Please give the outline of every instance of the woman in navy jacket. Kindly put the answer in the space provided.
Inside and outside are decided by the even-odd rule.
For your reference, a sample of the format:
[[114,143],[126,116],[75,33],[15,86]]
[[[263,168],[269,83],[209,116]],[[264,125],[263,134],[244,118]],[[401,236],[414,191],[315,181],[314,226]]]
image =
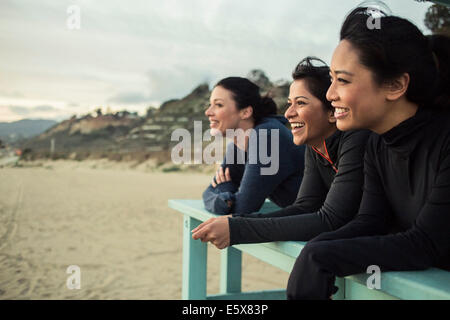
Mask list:
[[210,104],[205,112],[210,122],[211,135],[219,134],[226,136],[230,133],[235,134],[233,142],[228,145],[225,159],[209,186],[203,193],[205,208],[213,213],[220,214],[238,213],[242,214],[254,212],[259,210],[267,198],[281,207],[286,207],[294,201],[302,180],[304,165],[304,146],[298,146],[293,143],[292,135],[285,125],[287,121],[284,117],[276,115],[277,107],[274,101],[268,97],[261,97],[258,86],[245,78],[235,77],[229,77],[218,82],[211,93]]

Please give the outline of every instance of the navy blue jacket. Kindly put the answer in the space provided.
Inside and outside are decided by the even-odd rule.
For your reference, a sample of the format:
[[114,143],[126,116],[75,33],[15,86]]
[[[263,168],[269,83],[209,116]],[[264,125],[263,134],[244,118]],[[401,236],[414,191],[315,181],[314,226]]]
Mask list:
[[[210,185],[203,193],[204,206],[208,211],[218,214],[228,214],[233,213],[244,214],[254,212],[259,210],[267,197],[280,207],[286,207],[295,201],[303,176],[305,146],[296,146],[293,142],[292,134],[286,127],[287,120],[281,116],[271,116],[262,119],[254,128],[254,136],[249,139],[258,145],[257,152],[251,152],[257,149],[249,149],[245,152],[236,147],[235,143],[230,143],[227,147],[227,153],[221,167],[229,168],[232,181],[219,184],[214,188]],[[263,171],[271,167],[276,169],[273,163],[267,163],[266,154],[270,157],[278,160],[278,169],[275,174],[267,174]],[[271,145],[271,141],[274,134],[273,129],[277,129],[279,138],[275,145]],[[261,158],[260,146],[267,148],[262,153]],[[278,157],[276,157],[277,149],[278,147]],[[261,138],[267,136],[267,139]]]

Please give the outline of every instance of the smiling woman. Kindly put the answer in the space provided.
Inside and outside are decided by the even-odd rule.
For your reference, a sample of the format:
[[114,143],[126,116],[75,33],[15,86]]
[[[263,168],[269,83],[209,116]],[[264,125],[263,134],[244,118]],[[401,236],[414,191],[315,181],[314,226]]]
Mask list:
[[305,169],[302,182],[296,200],[290,205],[278,211],[264,214],[255,213],[249,214],[234,214],[232,218],[225,217],[213,218],[205,222],[193,231],[193,238],[210,241],[219,248],[236,244],[291,240],[308,240],[323,232],[337,229],[352,219],[357,212],[362,195],[363,173],[363,157],[367,140],[370,132],[366,130],[353,130],[345,133],[336,129],[332,106],[325,96],[330,83],[329,68],[324,62],[317,58],[307,57],[298,64],[292,75],[294,80],[290,86],[287,109],[285,115],[292,127],[293,140],[296,145],[306,145],[305,162]]
[[[308,57],[301,61],[293,72],[292,76],[294,80],[290,86],[290,93],[288,99],[288,108],[285,115],[290,121],[294,138],[294,143],[298,145],[306,144],[319,150],[325,152],[323,141],[330,136],[336,131],[335,119],[333,113],[333,109],[325,96],[326,91],[329,85],[328,68],[324,62],[316,58]],[[314,66],[313,61],[318,61],[324,65],[321,66]]]
[[[258,86],[245,78],[237,77],[228,77],[218,82],[211,93],[209,105],[205,112],[210,122],[211,134],[229,135],[228,131],[237,132],[233,137],[234,141],[227,146],[227,154],[222,165],[217,172],[211,184],[202,195],[207,210],[220,214],[238,213],[242,214],[258,211],[267,197],[281,207],[285,207],[294,201],[302,179],[304,164],[304,147],[295,145],[292,141],[292,135],[285,126],[286,119],[276,115],[277,108],[275,103],[270,97],[261,97]],[[268,165],[261,154],[270,154],[270,158],[278,161],[276,173],[272,174],[263,174]],[[252,138],[263,152],[252,153]],[[248,130],[252,130],[253,134],[247,135]]]
[[[380,86],[375,81],[373,73],[365,66],[360,63],[358,54],[354,47],[349,40],[343,39],[337,47],[333,57],[333,64],[331,70],[332,84],[327,93],[327,98],[332,101],[332,105],[336,110],[337,125],[342,130],[346,130],[358,128],[366,128],[378,133],[383,133],[402,117],[397,108],[391,108],[390,104],[384,103],[386,98],[385,92],[388,87],[394,90],[403,84],[397,81],[409,82],[409,75],[405,78],[396,80],[391,83]],[[408,110],[404,109],[411,117],[415,112],[415,108],[413,104],[407,104]],[[402,91],[392,91],[388,99],[392,99]],[[364,91],[364,95],[357,94]],[[379,106],[375,108],[372,106]]]
[[356,8],[346,19],[341,29],[341,41],[334,52],[331,65],[332,84],[326,95],[336,109],[338,129],[366,128],[375,132],[368,141],[364,164],[365,175],[364,192],[356,219],[336,231],[322,234],[308,242],[297,259],[289,279],[287,293],[289,299],[327,299],[338,290],[333,285],[336,276],[342,277],[363,272],[370,266],[376,266],[382,271],[397,271],[422,270],[432,267],[450,269],[450,184],[450,99],[449,94],[450,38],[443,36],[424,36],[418,28],[406,19],[394,16],[381,16],[380,29],[367,29],[366,22],[370,15],[366,8]]

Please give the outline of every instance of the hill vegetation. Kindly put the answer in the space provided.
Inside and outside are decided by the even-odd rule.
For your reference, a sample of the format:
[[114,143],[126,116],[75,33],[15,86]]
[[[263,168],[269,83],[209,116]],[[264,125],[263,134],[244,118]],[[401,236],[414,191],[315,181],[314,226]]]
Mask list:
[[[145,116],[141,117],[134,113],[123,111],[112,114],[103,114],[99,108],[94,116],[90,114],[79,117],[74,116],[54,125],[41,134],[24,142],[20,146],[24,152],[22,158],[32,160],[42,158],[82,160],[88,158],[107,158],[111,160],[133,160],[144,161],[152,157],[166,163],[170,158],[170,151],[172,146],[178,142],[171,142],[171,133],[178,128],[184,128],[193,133],[194,121],[202,121],[203,131],[210,127],[204,112],[211,92],[208,84],[203,83],[199,85],[189,94],[181,99],[172,99],[165,102],[158,108],[149,107]],[[248,75],[249,79],[260,86],[262,95],[268,94],[273,97],[278,106],[278,113],[282,115],[289,89],[288,82],[282,81],[273,84],[261,70],[252,70]]]

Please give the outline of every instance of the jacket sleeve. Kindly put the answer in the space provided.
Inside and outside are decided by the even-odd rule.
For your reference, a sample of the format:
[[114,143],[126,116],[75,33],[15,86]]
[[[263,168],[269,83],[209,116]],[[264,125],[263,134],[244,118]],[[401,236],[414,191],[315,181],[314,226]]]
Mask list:
[[234,200],[234,194],[238,191],[240,182],[241,183],[245,168],[245,162],[246,154],[233,143],[227,145],[226,154],[223,162],[221,165],[224,170],[228,168],[230,172],[231,181],[219,184],[215,188],[210,184],[206,190],[204,191],[202,196],[204,204],[206,210],[218,214],[228,214],[232,209],[232,204]]
[[378,237],[373,237],[372,241],[377,241],[382,244],[381,248],[397,248],[401,253],[409,252],[414,259],[426,262],[429,267],[450,262],[450,176],[450,147],[443,153],[434,183],[427,201],[420,211],[412,227],[405,231],[388,235],[391,212],[379,178],[372,161],[374,154],[366,156],[365,162],[367,166],[365,190],[360,210],[355,220],[337,231],[323,234],[312,240],[315,241],[329,240],[379,235]]
[[332,232],[324,233],[313,239],[313,241],[329,240],[378,235],[385,234],[389,232],[390,219],[392,212],[378,173],[375,161],[376,157],[375,136],[370,139],[364,160],[364,171],[365,177],[363,195],[358,213],[353,221],[342,227]]
[[[297,241],[307,241],[321,233],[335,230],[352,220],[358,211],[361,199],[364,180],[363,159],[369,132],[365,131],[355,131],[346,136],[342,147],[338,167],[338,171],[328,192],[322,205],[316,212],[303,212],[292,208],[275,212],[271,217],[264,214],[259,214],[248,217],[234,217],[229,219],[231,244],[290,240]],[[300,189],[306,193],[310,190],[302,185]]]
[[232,216],[239,216],[247,218],[261,218],[280,217],[313,212],[317,211],[322,205],[325,199],[328,189],[324,183],[319,171],[318,170],[316,161],[312,150],[308,146],[305,153],[305,162],[303,179],[295,202],[291,205],[279,210],[269,213],[264,213],[236,214]]

